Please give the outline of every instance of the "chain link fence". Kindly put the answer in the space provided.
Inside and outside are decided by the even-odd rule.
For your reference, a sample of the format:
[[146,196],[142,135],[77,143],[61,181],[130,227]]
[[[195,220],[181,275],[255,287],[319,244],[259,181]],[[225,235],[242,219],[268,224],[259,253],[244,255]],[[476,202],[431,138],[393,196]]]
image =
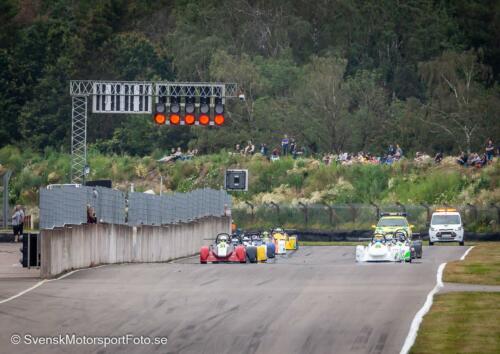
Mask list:
[[[261,229],[279,226],[295,229],[309,229],[338,231],[353,230],[369,230],[372,225],[377,223],[380,213],[387,212],[406,212],[408,221],[415,226],[416,230],[422,231],[426,229],[432,213],[437,207],[424,205],[401,205],[351,204],[339,204],[327,205],[318,204],[284,205],[272,204],[257,206],[249,204],[245,207],[240,207],[232,211],[233,219],[240,229]],[[500,208],[493,205],[489,207],[477,207],[472,205],[454,207],[461,213],[463,221],[469,229],[480,232],[498,231],[500,223]]]
[[224,191],[209,189],[201,189],[186,193],[173,193],[160,196],[134,192],[127,194],[117,190],[101,187],[65,186],[59,186],[52,189],[40,189],[40,229],[48,229],[74,224],[83,224],[87,222],[87,205],[94,209],[98,222],[104,223],[136,225],[161,225],[192,221],[207,216],[224,216],[226,208],[231,208],[231,197]]

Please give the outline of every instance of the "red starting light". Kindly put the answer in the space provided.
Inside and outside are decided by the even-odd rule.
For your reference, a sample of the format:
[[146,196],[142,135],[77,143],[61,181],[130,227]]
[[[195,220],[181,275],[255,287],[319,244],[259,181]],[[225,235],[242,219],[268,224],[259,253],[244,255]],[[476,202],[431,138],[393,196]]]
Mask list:
[[192,114],[186,114],[184,118],[184,123],[187,125],[193,125],[195,122],[195,116]]
[[159,125],[164,125],[166,122],[166,118],[165,114],[161,113],[156,113],[154,116],[154,122]]
[[224,124],[225,120],[224,116],[221,114],[219,114],[215,116],[214,119],[215,124],[219,126]]
[[179,125],[180,121],[180,116],[177,114],[171,114],[170,117],[170,124],[175,125]]
[[201,115],[200,115],[198,120],[199,122],[199,124],[204,125],[208,125],[210,121],[210,117],[208,115],[204,114],[203,114]]

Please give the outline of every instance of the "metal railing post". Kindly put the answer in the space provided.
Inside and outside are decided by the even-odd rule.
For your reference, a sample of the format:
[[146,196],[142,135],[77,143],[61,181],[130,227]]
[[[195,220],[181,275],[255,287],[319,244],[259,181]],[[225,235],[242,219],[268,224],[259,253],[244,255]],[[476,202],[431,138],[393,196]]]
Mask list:
[[308,222],[308,209],[307,205],[301,202],[297,203],[303,208],[304,218],[305,223],[307,226]]

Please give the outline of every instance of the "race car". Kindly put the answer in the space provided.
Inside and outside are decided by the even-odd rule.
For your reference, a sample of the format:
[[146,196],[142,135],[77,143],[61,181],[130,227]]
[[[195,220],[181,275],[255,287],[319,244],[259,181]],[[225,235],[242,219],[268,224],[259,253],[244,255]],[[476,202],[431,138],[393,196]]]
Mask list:
[[256,263],[258,260],[258,247],[257,247],[252,244],[250,236],[244,234],[241,236],[242,244],[246,250],[246,254],[247,258],[250,263]]
[[390,212],[388,213],[382,213],[377,225],[371,225],[375,229],[374,233],[379,233],[387,235],[393,235],[397,231],[404,232],[408,241],[415,250],[412,254],[412,259],[418,258],[422,258],[422,239],[414,239],[418,234],[413,234],[413,225],[409,224],[407,218],[406,219],[407,214],[403,212]]
[[[273,231],[272,236],[275,241],[276,249],[276,254],[286,254],[286,251],[291,250],[297,250],[298,248],[298,237],[295,235],[291,236],[285,231],[281,228],[277,228]],[[284,250],[280,249],[280,245],[281,241],[284,241],[284,246],[283,244]]]
[[268,258],[275,258],[275,245],[269,238],[265,239],[259,234],[253,234],[249,237],[251,237],[251,244],[257,247],[257,261],[264,261]]
[[[399,254],[399,261],[410,262],[415,258],[416,258],[415,249],[411,242],[408,238],[405,230],[401,229],[402,230],[396,230],[392,235],[391,239],[392,247],[396,248],[396,250]],[[385,235],[387,240],[390,233]]]
[[230,235],[226,233],[221,233],[216,236],[215,241],[212,245],[208,246],[202,246],[200,250],[200,263],[205,264],[208,262],[215,263],[219,263],[223,262],[228,263],[233,262],[242,263],[246,263],[247,257],[245,246],[241,244],[233,244],[232,239]]
[[394,246],[392,240],[387,240],[384,234],[380,233],[375,233],[372,238],[371,242],[366,246],[360,245],[356,246],[356,262],[393,262],[400,261],[401,253],[399,248]]

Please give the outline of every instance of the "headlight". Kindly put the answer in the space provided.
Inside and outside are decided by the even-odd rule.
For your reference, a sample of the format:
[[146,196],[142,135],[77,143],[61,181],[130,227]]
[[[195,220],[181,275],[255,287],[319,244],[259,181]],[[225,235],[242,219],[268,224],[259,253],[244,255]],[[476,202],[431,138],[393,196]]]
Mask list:
[[432,231],[436,231],[436,229],[432,227],[429,229]]

